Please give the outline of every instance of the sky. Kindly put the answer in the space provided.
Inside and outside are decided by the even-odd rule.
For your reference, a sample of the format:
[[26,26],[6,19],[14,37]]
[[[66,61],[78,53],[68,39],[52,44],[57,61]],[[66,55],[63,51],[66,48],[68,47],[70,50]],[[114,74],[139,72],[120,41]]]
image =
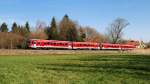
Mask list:
[[89,26],[96,29],[98,31],[103,34],[107,33],[106,32],[106,28],[117,18],[123,18],[127,20],[130,24],[129,26],[124,29],[124,38],[128,39],[141,40],[146,41],[150,41],[150,0],[0,0],[0,24],[4,22],[6,22],[10,29],[13,22],[18,22],[16,23],[24,25],[27,20],[33,28],[37,22],[38,21],[43,21],[47,24],[50,24],[53,15],[56,19],[58,23],[66,13],[70,18],[71,19],[75,21],[79,24],[83,26]]

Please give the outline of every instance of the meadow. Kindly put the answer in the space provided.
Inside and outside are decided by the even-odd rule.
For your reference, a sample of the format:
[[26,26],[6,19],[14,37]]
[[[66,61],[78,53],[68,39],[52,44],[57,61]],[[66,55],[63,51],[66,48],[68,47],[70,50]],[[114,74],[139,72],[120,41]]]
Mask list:
[[8,55],[4,56],[4,55],[0,56],[0,84],[149,84],[150,82],[150,56],[148,55],[144,55],[124,54],[58,54],[60,55],[54,54],[50,54],[52,55],[32,55],[28,56],[22,55],[13,55],[15,56]]

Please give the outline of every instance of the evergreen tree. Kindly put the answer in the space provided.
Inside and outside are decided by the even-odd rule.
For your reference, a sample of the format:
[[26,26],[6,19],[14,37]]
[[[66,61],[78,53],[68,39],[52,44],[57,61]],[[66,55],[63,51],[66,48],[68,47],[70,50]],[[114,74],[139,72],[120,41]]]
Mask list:
[[29,39],[28,36],[29,38],[29,32],[26,26],[27,25],[23,26],[18,26],[19,32],[18,34],[22,36],[23,36],[23,38],[22,43],[17,47],[24,49],[28,48],[28,44],[27,43]]
[[30,31],[30,27],[28,22],[26,22],[25,27],[26,28],[29,33]]
[[29,33],[29,32],[26,27],[22,26],[20,26],[18,27],[19,31],[19,34],[25,37],[26,39],[28,37]]
[[74,27],[70,28],[69,28],[67,32],[67,40],[70,41],[77,41],[78,39],[78,33],[76,28]]
[[19,29],[15,21],[12,26],[12,32],[15,33],[19,33]]
[[3,32],[8,32],[7,24],[5,23],[3,23],[0,28],[0,31]]
[[82,41],[80,42],[85,41],[83,40],[87,37],[86,36],[85,32],[82,27],[80,27],[79,30],[79,41]]
[[18,26],[15,22],[12,27],[12,32],[17,34],[23,38],[21,42],[23,42],[16,47],[24,49],[27,48],[28,44],[27,45],[29,34],[29,32],[26,26],[25,24],[25,26],[19,25]]
[[56,22],[54,16],[52,19],[51,26],[49,30],[48,38],[49,37],[48,39],[56,40],[59,39],[58,36],[58,34]]

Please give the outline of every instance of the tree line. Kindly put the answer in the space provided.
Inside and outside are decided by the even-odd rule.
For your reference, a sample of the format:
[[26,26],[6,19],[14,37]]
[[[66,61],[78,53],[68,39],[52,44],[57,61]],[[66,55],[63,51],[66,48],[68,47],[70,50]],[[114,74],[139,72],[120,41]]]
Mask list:
[[118,18],[108,27],[106,35],[100,33],[93,28],[88,26],[85,27],[81,26],[74,21],[70,19],[68,15],[66,13],[60,22],[57,22],[54,16],[51,21],[51,22],[48,26],[43,22],[39,22],[37,23],[34,31],[31,31],[32,27],[31,29],[29,22],[26,22],[25,25],[19,25],[15,22],[13,23],[10,32],[7,25],[5,22],[1,24],[0,29],[0,48],[6,48],[10,49],[17,48],[23,48],[21,49],[27,48],[27,44],[29,39],[39,39],[56,40],[72,41],[89,42],[104,42],[117,43],[121,42],[122,38],[123,30],[125,27],[129,25],[129,24],[125,19],[119,18]]

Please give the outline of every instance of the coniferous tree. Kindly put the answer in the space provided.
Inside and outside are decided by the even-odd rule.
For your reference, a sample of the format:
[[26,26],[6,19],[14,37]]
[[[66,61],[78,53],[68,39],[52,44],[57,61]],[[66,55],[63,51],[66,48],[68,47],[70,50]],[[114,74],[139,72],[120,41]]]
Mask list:
[[26,39],[28,37],[29,33],[26,27],[23,26],[19,26],[18,28],[19,30],[19,34],[25,37]]
[[7,24],[5,22],[3,23],[2,24],[0,28],[0,31],[3,32],[8,32]]
[[15,33],[19,33],[19,29],[15,21],[12,26],[12,32]]
[[76,28],[74,27],[70,28],[69,28],[67,32],[67,40],[70,41],[77,41],[78,39],[78,33]]
[[56,40],[60,39],[58,38],[58,34],[56,22],[55,18],[53,17],[52,19],[51,26],[48,33],[49,33],[48,36],[49,38],[48,39]]
[[17,34],[23,37],[22,41],[20,42],[22,43],[17,46],[19,48],[26,49],[28,46],[27,41],[28,43],[29,37],[29,32],[26,26],[25,24],[25,26],[19,25],[17,27],[17,32],[14,32]]
[[84,40],[86,37],[86,35],[84,30],[81,26],[78,31],[79,31],[79,41],[82,41],[80,42],[84,41]]
[[26,22],[25,27],[26,28],[29,33],[30,31],[30,26],[28,22]]
[[26,22],[25,26],[18,26],[18,31],[20,32],[16,33],[23,37],[22,42],[19,46],[18,44],[18,48],[20,48],[24,49],[28,48],[28,44],[27,43],[29,39],[29,33],[30,33],[28,29],[26,24],[29,24],[27,23]]

